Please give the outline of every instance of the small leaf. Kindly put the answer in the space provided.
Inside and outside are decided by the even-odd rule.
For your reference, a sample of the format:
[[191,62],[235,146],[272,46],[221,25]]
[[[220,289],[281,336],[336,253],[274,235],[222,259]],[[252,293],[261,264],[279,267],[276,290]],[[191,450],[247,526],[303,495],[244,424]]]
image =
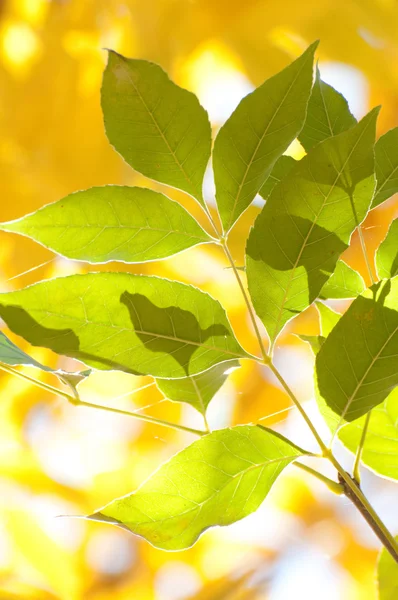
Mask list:
[[375,146],[375,158],[377,185],[371,208],[374,208],[398,192],[398,155],[397,151],[398,143],[398,126],[379,138]]
[[19,291],[0,294],[0,315],[12,331],[22,336],[33,345],[46,347],[58,353],[73,357],[87,364],[100,369],[115,369],[137,374],[149,374],[155,377],[174,378],[197,374],[219,363],[236,358],[250,358],[236,341],[224,310],[219,303],[207,294],[191,286],[159,278],[121,273],[95,273],[65,277],[41,282]]
[[304,148],[307,152],[315,145],[330,137],[340,134],[356,124],[356,120],[350,111],[347,102],[344,97],[331,86],[321,80],[319,69],[317,67],[316,72],[316,78],[308,105],[307,113],[307,117],[303,128],[299,135],[299,140]]
[[317,301],[316,300],[315,305],[318,311],[320,319],[320,328],[322,336],[326,338],[330,333],[340,319],[342,315],[336,312],[328,306],[321,302]]
[[386,237],[378,248],[376,255],[376,263],[378,275],[381,278],[390,278],[398,275],[398,217],[391,224]]
[[[364,464],[378,474],[391,479],[398,480],[398,388],[396,388],[387,398],[383,403],[373,409],[371,413],[361,459]],[[338,435],[340,440],[351,452],[355,454],[359,445],[361,438],[366,416],[361,417],[361,418],[349,423],[340,429]]]
[[304,123],[307,105],[311,90],[314,52],[318,44],[315,42],[299,58],[282,71],[265,82],[253,92],[244,98],[220,130],[215,141],[213,155],[213,163],[217,203],[224,228],[227,232],[252,201],[264,184],[276,161],[296,137]]
[[356,299],[331,332],[322,346],[316,358],[316,367],[319,392],[331,410],[345,420],[350,422],[360,417],[385,400],[391,391],[398,383],[398,297],[398,278],[375,284]]
[[174,84],[160,66],[144,60],[128,59],[110,50],[107,66],[104,75],[101,100],[106,133],[111,144],[134,169],[152,179],[185,191],[194,197],[203,205],[202,186],[204,174],[211,153],[211,128],[207,114],[194,94]]
[[278,434],[261,426],[245,425],[216,431],[203,437],[173,457],[148,479],[136,492],[113,501],[88,518],[118,524],[143,537],[153,545],[166,550],[181,550],[192,546],[202,532],[210,527],[229,525],[256,511],[263,501],[277,477],[288,464],[306,453]]
[[320,349],[322,344],[324,343],[325,339],[323,336],[319,335],[311,335],[297,334],[297,337],[303,341],[309,344],[312,350],[314,355],[317,355]]
[[[396,562],[385,548],[383,548],[380,554],[378,563],[377,572],[379,600],[396,600],[398,596],[398,565]],[[398,543],[398,536],[395,538]]]
[[292,169],[296,165],[297,161],[291,157],[283,155],[276,162],[273,168],[271,173],[266,180],[259,192],[263,199],[267,200],[274,188]]
[[49,248],[68,258],[95,263],[103,263],[111,261],[121,261],[132,263],[161,259],[170,256],[195,245],[212,241],[190,214],[180,205],[161,194],[148,189],[136,187],[104,186],[74,193],[59,201],[44,207],[32,214],[11,222],[0,225],[0,229],[27,235]]
[[173,401],[188,403],[204,415],[211,400],[224,383],[231,371],[239,367],[239,362],[234,360],[225,362],[217,365],[198,375],[179,379],[157,379],[156,382],[159,389],[167,398]]
[[367,214],[375,186],[373,150],[376,118],[379,109],[375,109],[357,125],[340,135],[329,138],[312,149],[274,189],[257,219],[248,239],[246,263],[249,291],[257,314],[265,325],[271,342],[275,340],[287,322],[310,305],[318,296],[326,282],[334,270],[339,256],[347,247],[352,233]]
[[344,261],[340,260],[337,261],[335,270],[330,278],[323,287],[320,293],[320,298],[331,299],[353,298],[356,297],[363,292],[366,288],[365,284],[360,274],[349,266]]

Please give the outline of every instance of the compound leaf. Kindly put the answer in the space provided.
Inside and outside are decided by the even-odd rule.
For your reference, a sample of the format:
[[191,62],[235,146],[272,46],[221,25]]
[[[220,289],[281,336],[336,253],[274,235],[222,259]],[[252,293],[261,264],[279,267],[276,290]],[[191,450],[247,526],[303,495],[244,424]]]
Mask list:
[[[387,398],[383,403],[373,409],[371,413],[361,458],[363,463],[378,474],[391,479],[398,480],[398,388],[396,388]],[[347,424],[340,429],[338,434],[339,438],[342,442],[351,452],[355,454],[359,445],[361,438],[366,416],[364,416],[359,419]]]
[[256,311],[266,328],[270,338],[273,343],[288,320],[308,307],[318,295],[335,268],[339,256],[347,247],[352,233],[366,215],[372,199],[375,184],[373,147],[378,109],[375,109],[355,126],[337,136],[326,139],[311,150],[274,189],[257,219],[248,239],[246,261],[249,291]]
[[170,256],[195,245],[212,241],[190,214],[180,205],[161,194],[151,190],[137,187],[105,186],[74,193],[59,201],[44,207],[32,214],[11,222],[0,225],[0,229],[19,233],[30,237],[67,258],[95,263],[102,263],[112,261],[121,261],[132,263],[161,259]]
[[194,94],[174,84],[160,66],[144,60],[128,59],[111,50],[104,75],[101,100],[106,133],[111,144],[134,169],[152,179],[185,191],[194,197],[203,205],[202,186],[204,174],[211,153],[211,128],[207,114]]
[[250,204],[264,184],[276,161],[296,137],[304,123],[307,105],[312,86],[313,58],[317,42],[309,47],[299,58],[282,71],[265,82],[253,92],[244,98],[220,130],[215,141],[213,153],[213,163],[217,204],[224,228],[227,232],[242,213]]
[[364,281],[360,274],[349,266],[342,260],[338,260],[334,271],[330,278],[323,287],[320,293],[320,298],[331,299],[335,299],[352,298],[356,297],[363,292],[366,288]]
[[326,139],[339,134],[348,129],[356,124],[356,120],[350,111],[347,102],[344,97],[331,86],[321,80],[319,69],[317,67],[316,72],[316,78],[308,105],[306,121],[303,128],[298,137],[302,145],[307,152],[314,146]]
[[224,526],[235,522],[257,510],[263,501],[277,477],[288,464],[306,453],[278,434],[261,426],[245,425],[216,431],[203,437],[170,459],[134,493],[113,501],[88,518],[121,525],[147,540],[154,546],[167,550],[180,550],[190,547],[207,528],[214,526]]
[[159,389],[169,400],[188,403],[204,415],[210,402],[216,393],[223,385],[231,371],[239,367],[239,362],[234,360],[225,362],[217,365],[198,375],[177,379],[157,379],[156,382]]
[[375,146],[375,161],[377,185],[371,208],[374,208],[398,192],[398,155],[397,151],[398,143],[398,126],[379,138]]
[[14,333],[22,336],[33,345],[46,347],[58,353],[73,357],[91,366],[101,369],[115,369],[137,374],[147,374],[155,377],[174,378],[197,374],[219,363],[236,358],[249,358],[236,340],[224,310],[219,303],[207,294],[191,286],[159,278],[121,273],[94,273],[59,278],[41,282],[19,291],[0,294],[0,315]]
[[398,275],[398,217],[391,224],[386,237],[378,248],[376,255],[376,265],[378,274],[380,278],[390,278]]
[[330,409],[343,420],[350,422],[360,417],[376,406],[382,403],[398,383],[398,277],[375,284],[355,299],[346,313],[342,316],[325,341],[316,357],[316,369],[318,389],[320,394]]

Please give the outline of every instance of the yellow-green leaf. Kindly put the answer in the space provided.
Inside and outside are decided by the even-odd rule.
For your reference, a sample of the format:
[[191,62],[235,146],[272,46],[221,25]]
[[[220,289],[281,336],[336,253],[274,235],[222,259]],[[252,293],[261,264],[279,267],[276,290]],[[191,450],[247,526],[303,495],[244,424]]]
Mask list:
[[398,143],[398,126],[380,137],[375,146],[375,159],[377,186],[372,204],[372,208],[374,208],[398,192],[398,155],[397,151]]
[[378,274],[380,278],[389,278],[398,275],[398,217],[391,224],[386,237],[378,248],[376,255],[376,265]]
[[350,267],[343,261],[340,260],[337,261],[335,270],[323,287],[320,293],[320,298],[332,299],[354,298],[363,292],[366,286],[363,279],[359,273]]
[[[384,547],[380,554],[377,570],[379,600],[396,600],[398,596],[398,564]],[[398,536],[395,538],[398,543]]]

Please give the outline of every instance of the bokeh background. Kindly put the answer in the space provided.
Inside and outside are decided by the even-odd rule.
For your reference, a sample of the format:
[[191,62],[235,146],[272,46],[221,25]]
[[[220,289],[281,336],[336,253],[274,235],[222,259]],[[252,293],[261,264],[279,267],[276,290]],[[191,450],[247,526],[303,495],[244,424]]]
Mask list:
[[[138,421],[76,407],[3,372],[0,376],[0,598],[81,600],[195,600],[285,600],[291,597],[330,600],[372,600],[377,596],[374,575],[378,543],[347,500],[333,496],[320,483],[292,466],[286,470],[259,511],[232,527],[208,531],[195,547],[184,552],[164,553],[119,529],[78,519],[59,519],[57,515],[86,515],[115,497],[133,491],[158,465],[193,440],[192,436]],[[398,124],[398,4],[396,0],[71,0],[0,0],[0,221],[16,218],[76,190],[109,183],[157,186],[131,170],[107,143],[103,128],[99,93],[107,48],[160,63],[177,83],[195,92],[209,112],[215,132],[245,94],[294,59],[313,39],[321,39],[318,55],[322,77],[346,95],[355,117],[361,117],[372,107],[382,103],[378,135]],[[212,427],[252,421],[274,426],[311,450],[310,436],[286,396],[264,368],[247,363],[234,373],[210,405],[209,420]],[[139,266],[111,265],[111,269],[157,274],[184,282],[193,282],[219,299],[225,306],[238,336],[248,351],[258,352],[244,305],[222,254],[217,248],[202,246],[165,261]],[[84,400],[126,408],[200,427],[200,418],[189,406],[166,402],[151,380],[114,373],[95,373],[79,387]],[[89,270],[85,264],[68,262],[26,239],[2,233],[0,237],[0,291],[19,288],[44,278]],[[281,338],[276,354],[278,365],[325,435],[326,431],[314,406],[312,383],[313,360],[308,348],[293,333],[318,333],[317,313],[311,308],[293,322]],[[398,531],[397,488],[366,471],[363,484],[371,500],[393,530]],[[398,203],[393,199],[371,212],[363,228],[370,256],[382,240],[392,217],[397,215]],[[238,264],[243,264],[244,241],[260,203],[247,211],[234,230],[232,248]],[[73,370],[80,365],[39,349],[33,349],[12,338],[47,365]],[[368,279],[356,236],[344,258]],[[170,189],[168,193],[203,219],[194,201]],[[204,182],[208,199],[214,199],[210,172]],[[304,153],[297,142],[289,150],[297,159]],[[348,467],[352,459],[340,448],[336,450]],[[344,310],[344,303],[334,303],[335,308]]]

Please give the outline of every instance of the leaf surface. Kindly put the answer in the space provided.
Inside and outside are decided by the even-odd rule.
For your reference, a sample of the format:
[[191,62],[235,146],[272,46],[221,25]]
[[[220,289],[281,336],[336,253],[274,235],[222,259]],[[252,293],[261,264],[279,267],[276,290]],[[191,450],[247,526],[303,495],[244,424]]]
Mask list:
[[203,437],[173,457],[143,484],[136,492],[113,501],[88,518],[102,520],[121,525],[147,540],[156,547],[168,550],[180,550],[190,547],[207,528],[214,526],[224,526],[235,522],[252,513],[260,506],[277,477],[287,465],[306,453],[281,436],[260,426],[246,425],[216,431]]
[[[395,600],[398,596],[398,565],[385,548],[383,548],[380,554],[377,569],[378,590],[379,594],[378,596],[379,600]],[[395,539],[398,541],[398,535]]]
[[334,270],[339,256],[347,247],[352,233],[366,215],[372,199],[375,184],[373,147],[378,109],[375,109],[354,127],[317,145],[306,155],[274,189],[256,220],[249,237],[246,252],[246,261],[249,291],[257,314],[265,325],[272,343],[286,323],[309,306],[319,294]]
[[349,266],[342,260],[338,260],[334,272],[323,287],[320,293],[320,298],[331,299],[335,299],[352,298],[356,297],[363,292],[366,288],[364,281],[360,274]]
[[207,294],[191,286],[159,278],[121,273],[94,273],[54,279],[38,283],[25,289],[0,295],[0,314],[11,330],[24,338],[34,345],[47,347],[57,353],[73,357],[99,369],[115,369],[137,374],[147,374],[155,377],[176,378],[199,373],[219,363],[236,358],[249,357],[236,341],[225,312],[219,303]]
[[[384,402],[372,410],[367,431],[361,459],[364,464],[378,474],[391,479],[398,480],[398,388],[392,391]],[[351,452],[355,454],[359,445],[361,438],[366,416],[364,416],[342,427],[339,431],[338,436],[341,441]]]
[[202,186],[204,174],[211,153],[211,128],[207,114],[194,94],[174,84],[160,66],[144,60],[128,59],[111,50],[104,75],[101,98],[106,133],[111,144],[134,169],[152,179],[185,191],[194,197],[203,205]]
[[318,67],[316,70],[316,78],[308,105],[306,121],[303,128],[298,137],[302,145],[307,152],[314,146],[326,139],[339,134],[355,125],[357,121],[351,113],[345,98],[332,87],[321,79]]
[[276,161],[296,137],[304,123],[307,105],[312,86],[313,56],[318,43],[314,43],[295,61],[282,71],[266,81],[258,88],[244,98],[220,130],[215,141],[213,153],[213,163],[217,204],[224,228],[227,232],[243,212],[250,204],[264,184]]
[[326,338],[330,333],[340,319],[342,315],[338,313],[322,302],[316,300],[315,305],[319,314],[321,335]]
[[375,146],[375,158],[377,185],[371,208],[374,208],[398,192],[398,155],[397,151],[398,143],[398,126],[379,138]]
[[290,156],[282,155],[276,162],[270,174],[262,187],[259,192],[263,199],[267,200],[271,193],[275,187],[291,170],[295,166],[297,162],[295,159]]
[[188,403],[205,416],[208,405],[213,397],[222,386],[228,377],[229,373],[239,367],[239,362],[234,360],[225,362],[217,365],[198,375],[188,377],[179,379],[157,379],[156,382],[159,389],[167,398],[173,401]]
[[390,278],[398,275],[398,217],[391,224],[386,237],[378,248],[376,255],[376,265],[378,274],[380,278]]
[[327,404],[340,418],[350,422],[360,417],[379,404],[383,402],[398,382],[398,277],[381,282],[368,289],[353,302],[348,310],[341,318],[331,332],[322,346],[316,358],[317,381],[320,394]]
[[161,194],[151,190],[137,187],[105,186],[74,193],[59,201],[44,207],[32,214],[11,222],[0,225],[0,229],[19,233],[30,237],[67,258],[95,263],[103,263],[111,261],[121,261],[132,263],[161,259],[180,252],[195,245],[212,241],[190,214],[180,205]]

